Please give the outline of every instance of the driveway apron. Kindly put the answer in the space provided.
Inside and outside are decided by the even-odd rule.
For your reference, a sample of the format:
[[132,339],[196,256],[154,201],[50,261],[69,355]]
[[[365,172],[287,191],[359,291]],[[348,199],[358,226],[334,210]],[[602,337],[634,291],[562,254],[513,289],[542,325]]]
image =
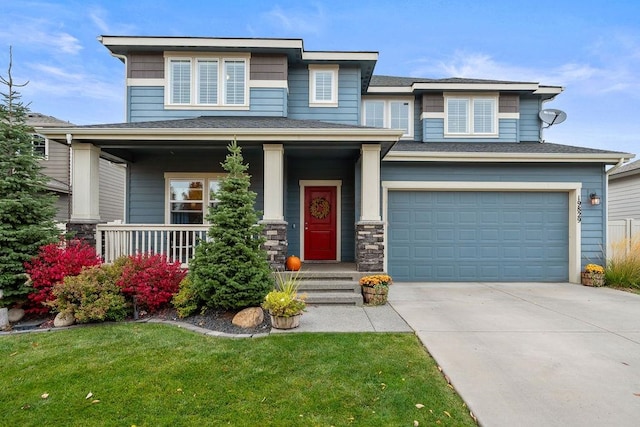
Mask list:
[[640,426],[640,295],[604,288],[592,288],[566,283],[396,283],[390,289],[389,302],[413,329],[483,426]]

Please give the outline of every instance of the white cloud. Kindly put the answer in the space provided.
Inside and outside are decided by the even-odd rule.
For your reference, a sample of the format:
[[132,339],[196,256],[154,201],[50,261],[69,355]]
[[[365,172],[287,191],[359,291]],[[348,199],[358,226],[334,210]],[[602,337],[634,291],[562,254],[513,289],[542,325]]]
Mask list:
[[94,7],[89,13],[89,18],[92,22],[103,35],[130,34],[136,33],[135,26],[126,24],[114,24],[109,21],[108,13],[105,9],[98,7]]
[[82,46],[79,40],[69,33],[55,30],[50,23],[44,20],[31,19],[21,22],[13,22],[4,27],[0,31],[0,41],[15,46],[24,46],[33,49],[43,51],[52,49],[56,52],[73,55],[77,54],[82,50]]
[[314,10],[295,10],[289,9],[285,10],[277,5],[264,15],[266,18],[273,23],[274,27],[285,30],[291,33],[295,33],[299,35],[304,34],[320,34],[326,23],[327,18],[321,6],[316,4]]

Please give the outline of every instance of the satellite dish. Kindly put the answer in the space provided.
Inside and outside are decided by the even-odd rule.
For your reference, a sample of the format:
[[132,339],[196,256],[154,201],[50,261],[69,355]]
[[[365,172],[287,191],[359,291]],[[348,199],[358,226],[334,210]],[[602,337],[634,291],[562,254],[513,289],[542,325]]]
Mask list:
[[539,117],[543,122],[547,124],[546,128],[550,127],[550,126],[564,122],[566,120],[567,116],[565,112],[557,109],[545,109],[540,111]]

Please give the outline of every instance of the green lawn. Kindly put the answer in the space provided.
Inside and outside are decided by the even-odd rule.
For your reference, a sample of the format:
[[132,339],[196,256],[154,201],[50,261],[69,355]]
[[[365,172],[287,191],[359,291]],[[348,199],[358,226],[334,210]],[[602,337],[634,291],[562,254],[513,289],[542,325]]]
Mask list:
[[208,337],[167,325],[123,323],[85,327],[56,332],[0,336],[0,424],[16,426],[203,426],[207,425],[260,426],[412,426],[416,420],[420,426],[443,425],[475,425],[465,405],[447,384],[435,364],[413,334],[281,334],[255,339],[228,339]]

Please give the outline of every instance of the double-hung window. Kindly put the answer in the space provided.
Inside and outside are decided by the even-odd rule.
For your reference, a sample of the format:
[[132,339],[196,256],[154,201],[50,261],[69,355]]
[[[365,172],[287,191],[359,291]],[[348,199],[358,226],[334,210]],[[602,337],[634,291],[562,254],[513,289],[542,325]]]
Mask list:
[[405,99],[366,99],[363,103],[363,124],[366,126],[395,129],[399,129],[404,131],[403,138],[413,138],[413,118],[412,114],[413,108],[413,98]]
[[202,174],[180,173],[165,173],[166,189],[166,210],[165,219],[168,224],[202,224],[206,223],[205,218],[209,207],[215,207],[217,203],[215,195],[219,188],[219,180],[222,174]]
[[445,135],[450,136],[457,136],[461,135],[474,136],[496,136],[498,132],[497,108],[498,100],[496,96],[445,96]]
[[174,54],[166,57],[168,71],[165,88],[165,103],[168,108],[227,108],[248,107],[248,65],[249,57],[245,55],[237,57],[213,56],[196,57]]
[[309,65],[309,105],[312,107],[338,107],[338,76],[339,66],[335,65]]

